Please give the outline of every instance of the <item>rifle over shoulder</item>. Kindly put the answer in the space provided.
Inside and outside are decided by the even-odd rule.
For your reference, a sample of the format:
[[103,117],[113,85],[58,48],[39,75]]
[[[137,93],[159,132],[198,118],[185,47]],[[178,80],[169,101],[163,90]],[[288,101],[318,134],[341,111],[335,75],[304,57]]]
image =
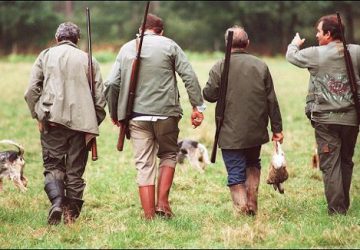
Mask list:
[[224,68],[222,72],[220,87],[219,94],[219,98],[216,105],[215,114],[216,130],[215,135],[214,142],[211,155],[211,162],[215,164],[216,158],[216,154],[220,131],[223,123],[224,117],[226,99],[226,95],[228,82],[228,76],[230,64],[231,51],[233,36],[233,31],[229,31],[228,34],[227,44],[224,64]]
[[134,102],[136,91],[138,79],[140,64],[141,60],[140,59],[141,52],[145,29],[146,21],[150,3],[148,0],[146,7],[143,21],[140,39],[139,46],[137,50],[137,54],[132,64],[132,70],[131,74],[129,90],[126,111],[126,115],[125,119],[121,121],[120,126],[120,130],[117,145],[118,152],[123,150],[125,135],[129,139],[128,127],[131,116],[133,109]]
[[358,90],[356,82],[354,70],[351,58],[351,56],[347,47],[343,28],[340,15],[339,12],[336,12],[341,35],[342,40],[344,49],[344,56],[346,67],[348,78],[351,88],[352,93],[353,95],[354,103],[357,115],[358,124],[360,124],[360,110],[358,94]]
[[[95,104],[95,85],[93,68],[92,59],[92,50],[91,31],[90,14],[90,10],[87,6],[86,10],[87,30],[88,50],[88,65],[89,85],[90,89],[93,100],[94,106]],[[98,159],[97,148],[96,137],[95,137],[90,140],[91,145],[91,148],[92,160],[95,161]]]

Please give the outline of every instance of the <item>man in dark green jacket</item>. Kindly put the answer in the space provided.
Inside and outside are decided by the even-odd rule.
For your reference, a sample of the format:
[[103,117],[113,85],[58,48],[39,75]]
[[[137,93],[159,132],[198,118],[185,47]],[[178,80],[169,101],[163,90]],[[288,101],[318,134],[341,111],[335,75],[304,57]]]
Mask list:
[[25,98],[33,118],[37,120],[41,136],[45,182],[45,190],[52,204],[48,218],[48,224],[59,224],[64,213],[64,223],[72,223],[79,215],[84,201],[82,199],[85,183],[82,177],[86,166],[88,154],[87,142],[89,137],[99,135],[99,125],[104,119],[106,114],[104,108],[106,103],[103,91],[103,87],[100,69],[97,61],[93,58],[95,88],[95,96],[94,101],[89,88],[88,77],[88,55],[77,47],[77,43],[80,37],[80,29],[73,23],[67,22],[59,25],[55,35],[57,45],[41,52],[33,66],[28,87],[25,94]]
[[[264,62],[246,52],[249,41],[247,34],[244,29],[238,26],[234,26],[226,31],[225,36],[225,42],[227,39],[227,35],[230,30],[234,32],[232,45],[224,119],[222,127],[219,135],[219,140],[218,144],[222,151],[222,154],[228,174],[228,184],[235,209],[241,213],[245,213],[255,215],[257,211],[257,198],[261,167],[259,155],[260,156],[261,145],[269,141],[267,126],[270,117],[271,129],[273,133],[272,140],[282,142],[283,136],[281,115],[273,84],[271,75],[267,66]],[[221,76],[224,65],[224,60],[220,60],[211,69],[209,75],[209,79],[203,91],[204,99],[210,102],[218,102]]]
[[[155,213],[166,218],[173,217],[168,198],[174,175],[178,148],[177,141],[179,132],[178,123],[182,115],[182,109],[180,103],[180,98],[175,71],[177,72],[184,82],[193,110],[192,117],[192,124],[196,127],[201,124],[203,117],[202,112],[205,108],[198,79],[183,51],[173,40],[163,36],[163,19],[149,13],[146,22],[144,37],[141,53],[141,63],[132,116],[129,123],[130,137],[133,145],[140,199],[145,218],[150,220],[154,218]],[[137,52],[137,45],[139,37],[122,46],[107,80],[105,92],[111,117],[114,123],[118,124],[125,118],[126,108],[132,64]],[[160,160],[158,174],[157,201],[155,205],[155,182],[157,170],[156,161],[157,156]]]

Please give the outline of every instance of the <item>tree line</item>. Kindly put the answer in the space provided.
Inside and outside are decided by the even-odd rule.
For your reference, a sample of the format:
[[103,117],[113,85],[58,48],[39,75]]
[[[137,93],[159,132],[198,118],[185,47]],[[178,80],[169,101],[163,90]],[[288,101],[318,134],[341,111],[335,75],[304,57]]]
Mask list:
[[[283,53],[296,32],[305,37],[307,45],[316,45],[314,25],[320,16],[340,12],[346,27],[345,31],[348,42],[359,43],[360,35],[354,28],[360,21],[360,3],[351,1],[151,1],[150,12],[159,15],[165,22],[165,35],[173,39],[182,47],[187,50],[202,52],[208,52],[224,50],[224,33],[227,28],[235,24],[243,26],[248,33],[251,44],[250,48],[260,54],[272,55]],[[141,22],[146,1],[0,1],[0,55],[7,55],[13,53],[36,53],[45,47],[53,44],[55,31],[60,22],[71,21],[79,25],[82,32],[82,38],[81,43],[86,44],[86,27],[85,8],[89,7],[91,11],[92,23],[92,37],[95,48],[107,48],[117,51],[122,44],[135,37]]]

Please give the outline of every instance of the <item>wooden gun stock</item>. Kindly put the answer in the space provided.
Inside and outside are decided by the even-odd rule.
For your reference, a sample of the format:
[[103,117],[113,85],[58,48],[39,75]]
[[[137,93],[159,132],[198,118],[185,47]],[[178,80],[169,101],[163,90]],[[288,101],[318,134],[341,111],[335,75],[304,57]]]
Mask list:
[[[87,6],[86,11],[87,30],[88,46],[88,69],[89,81],[89,85],[91,93],[94,102],[95,94],[93,69],[92,60],[92,54],[91,39],[91,35],[90,16],[90,10]],[[96,137],[95,137],[88,143],[91,143],[91,148],[92,160],[95,161],[98,159],[97,148]]]
[[350,54],[347,48],[345,37],[342,25],[340,14],[336,12],[340,30],[341,35],[344,49],[344,56],[348,78],[349,82],[350,82],[351,90],[353,95],[354,103],[357,115],[358,124],[360,124],[360,109],[359,102],[357,85],[356,83],[354,70]]
[[124,141],[126,134],[127,125],[122,123],[120,126],[119,137],[118,136],[117,149],[119,151],[123,151]]
[[219,93],[219,98],[217,102],[215,114],[216,126],[216,130],[213,147],[210,162],[215,163],[216,158],[217,146],[220,132],[224,118],[225,106],[226,100],[226,96],[228,81],[228,76],[230,64],[231,51],[233,36],[233,31],[229,31],[228,34],[226,51],[225,58],[224,67],[221,78],[221,81]]
[[92,142],[91,148],[92,160],[95,161],[98,159],[97,148],[96,138],[93,138],[91,144]]
[[125,136],[126,136],[129,123],[129,121],[128,117],[130,117],[132,112],[132,108],[134,103],[136,87],[138,73],[139,65],[140,67],[140,62],[141,61],[136,58],[133,62],[132,66],[132,70],[131,74],[129,91],[128,98],[126,113],[126,119],[121,122],[118,140],[117,145],[117,150],[119,151],[123,151],[124,142],[125,140]]

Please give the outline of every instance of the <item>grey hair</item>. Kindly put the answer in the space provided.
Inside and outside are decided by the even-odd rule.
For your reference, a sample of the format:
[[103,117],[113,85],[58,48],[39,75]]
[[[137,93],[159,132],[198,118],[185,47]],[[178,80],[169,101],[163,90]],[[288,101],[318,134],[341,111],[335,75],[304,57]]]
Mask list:
[[61,23],[57,29],[55,34],[55,38],[56,38],[58,42],[65,40],[69,40],[74,43],[77,44],[78,40],[80,37],[80,28],[75,24],[71,22],[64,22],[66,23]]
[[236,25],[235,25],[232,27],[227,29],[225,33],[225,43],[227,43],[228,33],[229,31],[233,31],[234,32],[233,36],[232,47],[235,48],[246,48],[246,47],[248,44],[248,36],[243,27]]

